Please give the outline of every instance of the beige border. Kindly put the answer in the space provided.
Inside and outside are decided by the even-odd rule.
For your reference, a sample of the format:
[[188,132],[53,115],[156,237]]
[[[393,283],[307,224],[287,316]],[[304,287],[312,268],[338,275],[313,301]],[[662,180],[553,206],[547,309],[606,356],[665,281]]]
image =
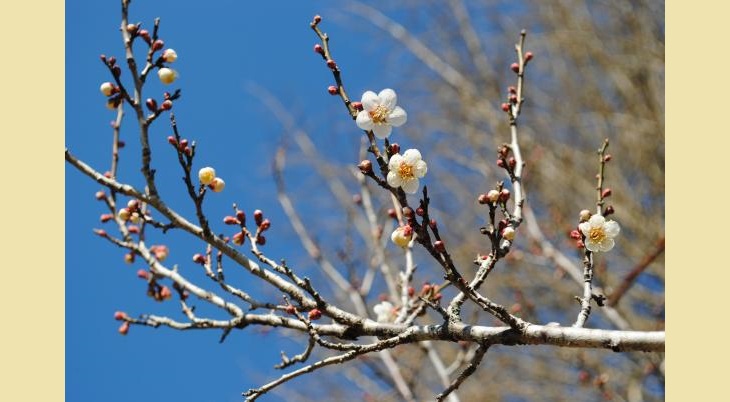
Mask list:
[[64,4],[60,1],[24,2],[2,2],[0,32],[2,40],[2,58],[0,76],[0,170],[5,176],[0,204],[2,214],[2,256],[0,283],[0,325],[2,337],[0,341],[0,365],[3,370],[0,391],[0,401],[48,401],[62,400],[64,393],[64,169],[61,152],[64,145]]

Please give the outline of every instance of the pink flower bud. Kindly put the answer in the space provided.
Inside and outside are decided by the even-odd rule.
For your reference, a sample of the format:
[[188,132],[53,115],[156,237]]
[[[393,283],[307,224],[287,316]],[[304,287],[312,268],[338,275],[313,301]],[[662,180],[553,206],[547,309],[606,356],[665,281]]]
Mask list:
[[427,294],[431,291],[432,287],[432,286],[430,283],[426,282],[422,287],[420,294],[422,295],[426,295]]
[[413,297],[415,294],[415,290],[413,286],[409,286],[407,289],[407,293],[409,297]]
[[413,215],[413,210],[409,207],[403,207],[402,211],[403,215],[407,218],[411,218]]
[[137,277],[141,279],[148,280],[150,275],[149,276],[149,272],[143,269],[139,269],[137,272]]
[[513,94],[509,96],[509,100],[511,104],[516,104],[517,102],[517,96],[514,94]]
[[257,210],[254,211],[254,219],[257,226],[260,226],[263,220],[263,213],[262,211],[257,209]]
[[331,84],[328,88],[328,93],[332,95],[336,95],[338,94],[338,90],[336,86],[332,85]]
[[502,189],[499,196],[499,200],[503,202],[506,202],[510,197],[510,191],[506,189]]
[[413,234],[413,230],[411,226],[409,225],[405,225],[403,228],[403,236],[409,237]]
[[227,225],[239,225],[240,223],[240,222],[236,217],[232,216],[225,216],[223,222]]
[[269,219],[265,219],[261,222],[260,227],[262,231],[264,231],[268,230],[270,228],[271,224]]
[[390,144],[390,151],[392,154],[396,154],[400,152],[400,147],[398,143],[394,143]]
[[321,319],[322,314],[320,310],[315,308],[309,311],[308,316],[309,320],[318,320],[320,317]]
[[173,136],[168,136],[167,139],[168,143],[176,147],[179,145],[175,137]]
[[324,54],[324,51],[321,45],[319,44],[315,44],[313,48],[315,53],[322,54]]
[[517,92],[517,91],[516,87],[512,86],[509,86],[508,89],[508,93],[511,94],[516,94]]
[[133,234],[137,234],[140,232],[140,228],[138,226],[134,225],[130,225],[127,229],[128,229],[129,233]]
[[126,321],[122,323],[118,330],[118,332],[122,335],[127,335],[130,327],[129,322]]
[[359,194],[354,194],[352,197],[353,202],[355,205],[359,205],[362,204],[362,196]]
[[106,196],[105,192],[103,191],[97,191],[95,194],[95,198],[98,200],[103,200]]
[[519,71],[519,64],[515,62],[510,65],[510,68],[513,72],[518,73]]
[[172,298],[172,293],[169,287],[165,286],[161,286],[163,287],[160,290],[160,296],[162,300],[167,300]]
[[294,315],[296,311],[295,307],[292,305],[287,305],[285,310],[287,314]]
[[108,64],[112,66],[114,66],[116,63],[116,58],[113,56],[112,56],[108,58]]
[[612,190],[609,188],[607,188],[603,190],[602,195],[601,193],[602,198],[606,198],[611,196],[612,194]]
[[477,199],[478,203],[483,205],[488,203],[490,202],[489,198],[487,194],[480,194]]
[[501,110],[504,112],[509,112],[510,110],[510,105],[507,103],[502,103],[501,106]]
[[139,36],[143,38],[148,44],[152,41],[151,40],[148,30],[144,29],[143,29],[139,31]]
[[612,155],[611,154],[607,154],[608,155],[605,155],[603,160],[605,161],[603,162],[608,162],[612,159]]
[[611,215],[615,213],[614,207],[612,205],[608,205],[605,209],[603,215],[604,217],[607,216]]
[[429,223],[429,227],[433,230],[436,230],[437,228],[437,221],[435,219],[431,219]]
[[102,214],[100,217],[100,221],[103,223],[108,222],[108,221],[113,219],[114,215],[112,214]]
[[496,163],[498,167],[503,168],[506,166],[504,159],[500,158],[499,160],[498,158]]
[[233,235],[233,244],[237,245],[238,246],[242,246],[246,241],[246,235],[243,234],[243,232],[239,232]]
[[363,106],[361,102],[352,102],[351,104],[354,109],[359,111],[363,110]]
[[127,314],[125,312],[121,311],[116,311],[114,314],[114,319],[118,321],[125,320],[123,319],[127,318]]
[[533,59],[534,55],[533,53],[528,51],[528,52],[525,53],[524,58],[525,63],[526,63]]
[[194,262],[202,265],[206,263],[206,257],[203,255],[199,253],[197,253],[193,255],[192,259]]
[[337,68],[337,65],[335,61],[331,59],[328,59],[326,63],[329,68],[333,70]]
[[105,230],[101,229],[94,229],[94,233],[101,237],[107,237],[107,232]]
[[367,174],[371,172],[372,172],[372,162],[369,160],[363,160],[358,166],[358,167],[363,174]]
[[157,40],[155,40],[151,47],[153,51],[154,52],[160,50],[164,47],[164,41],[163,41],[159,39]]
[[575,240],[581,240],[582,238],[582,236],[580,232],[579,231],[574,229],[574,230],[571,231],[569,235],[570,237],[571,238]]
[[320,23],[322,19],[320,15],[315,15],[313,18],[314,23],[316,24]]
[[510,168],[514,168],[516,165],[516,161],[514,157],[510,157],[508,160],[508,165]]

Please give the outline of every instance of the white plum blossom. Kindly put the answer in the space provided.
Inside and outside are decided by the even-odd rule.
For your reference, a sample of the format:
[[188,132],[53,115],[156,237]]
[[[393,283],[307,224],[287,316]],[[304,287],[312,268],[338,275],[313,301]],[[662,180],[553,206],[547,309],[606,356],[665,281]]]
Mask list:
[[394,90],[388,88],[381,91],[377,94],[371,91],[366,91],[363,95],[361,101],[363,108],[358,114],[356,120],[358,127],[364,130],[372,130],[375,136],[380,139],[385,139],[390,135],[393,127],[398,127],[404,124],[407,119],[407,115],[404,109],[396,105],[397,100],[397,96]]
[[387,176],[387,181],[390,186],[395,187],[401,187],[406,193],[413,194],[417,192],[419,187],[419,178],[424,177],[427,172],[427,164],[422,159],[420,152],[416,149],[407,149],[403,155],[397,154],[392,155],[389,161],[389,172]]
[[393,304],[387,301],[382,301],[382,302],[374,306],[373,309],[377,317],[376,320],[383,323],[387,322],[391,322],[394,317],[394,308]]
[[585,222],[579,223],[579,229],[585,237],[585,246],[589,251],[596,252],[606,252],[612,249],[615,243],[614,238],[619,234],[620,228],[617,222],[610,220],[606,220],[604,216],[597,214],[592,216]]

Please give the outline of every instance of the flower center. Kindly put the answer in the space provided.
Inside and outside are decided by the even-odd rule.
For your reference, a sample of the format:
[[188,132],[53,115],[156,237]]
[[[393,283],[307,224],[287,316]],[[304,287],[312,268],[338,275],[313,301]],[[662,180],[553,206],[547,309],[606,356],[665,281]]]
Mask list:
[[599,243],[603,241],[606,237],[606,235],[603,229],[603,227],[599,227],[595,228],[591,228],[588,237],[592,242]]
[[386,122],[386,119],[388,115],[388,110],[385,106],[381,105],[378,105],[375,109],[369,112],[369,114],[372,120],[375,124],[381,124]]
[[405,162],[401,162],[401,163],[398,169],[398,173],[400,177],[404,180],[409,180],[414,178],[415,177],[414,172],[414,166],[410,165]]

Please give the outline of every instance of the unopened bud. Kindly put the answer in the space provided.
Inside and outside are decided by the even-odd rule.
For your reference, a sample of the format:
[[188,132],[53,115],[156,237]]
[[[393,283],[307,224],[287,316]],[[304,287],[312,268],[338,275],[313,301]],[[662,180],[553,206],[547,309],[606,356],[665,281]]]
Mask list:
[[197,253],[193,255],[192,259],[194,262],[202,265],[206,263],[206,257],[203,255],[199,253]]
[[259,235],[256,239],[256,243],[263,246],[264,245],[266,244],[266,239],[263,235]]
[[261,222],[260,227],[262,231],[264,231],[269,229],[271,225],[270,221],[269,219],[265,219]]
[[433,230],[436,230],[437,228],[437,221],[435,219],[431,219],[429,223],[429,227]]
[[133,200],[129,200],[127,204],[127,208],[131,211],[136,211],[139,207],[139,201],[135,199],[131,199]]
[[129,209],[127,208],[121,208],[118,212],[117,216],[123,221],[125,221],[129,220],[131,214]]
[[140,230],[139,226],[133,225],[129,225],[127,229],[131,234],[137,234],[141,231]]
[[503,168],[506,166],[505,161],[504,159],[500,158],[498,159],[497,159],[496,163],[498,167]]
[[162,59],[166,62],[171,63],[177,60],[178,55],[174,49],[166,49],[162,54]]
[[582,210],[581,210],[579,214],[579,218],[580,222],[585,222],[589,220],[591,216],[592,215],[590,211],[586,209]]
[[149,278],[149,272],[143,269],[139,269],[137,272],[137,276],[138,278],[148,280]]
[[604,218],[606,216],[607,216],[611,215],[615,213],[614,207],[612,205],[608,205],[605,209],[603,213]]
[[321,45],[319,44],[315,44],[313,48],[315,53],[322,54],[324,54],[324,51]]
[[320,15],[315,15],[313,18],[314,23],[317,24],[321,22],[321,18],[322,19]]
[[335,61],[331,59],[328,59],[326,63],[329,68],[333,70],[337,68],[337,65]]
[[153,112],[157,111],[158,106],[156,100],[152,98],[148,98],[146,101],[146,105],[149,110]]
[[510,225],[502,230],[502,237],[507,240],[510,241],[514,240],[515,234],[515,230]]
[[487,194],[480,194],[477,199],[478,203],[483,205],[489,203],[490,201]]
[[220,192],[224,190],[225,186],[225,181],[219,177],[215,177],[212,182],[208,185],[210,189],[214,192]]
[[514,157],[510,157],[508,160],[508,165],[510,168],[514,168],[516,165],[516,159]]
[[354,109],[359,111],[363,110],[363,106],[361,102],[359,102],[355,101],[357,102],[352,102],[351,104]]
[[444,253],[446,251],[444,242],[441,240],[439,240],[434,243],[434,249],[440,253]]
[[240,246],[244,244],[245,242],[245,236],[243,232],[238,232],[232,236],[232,242],[236,245]]
[[489,202],[494,203],[498,200],[499,200],[500,194],[500,192],[494,189],[491,189],[486,195],[489,201]]
[[528,51],[528,52],[525,53],[524,58],[525,63],[529,62],[532,58],[533,60],[534,55],[533,53]]
[[262,211],[257,209],[257,210],[254,211],[254,219],[257,226],[260,226],[262,222],[263,218],[263,213]]
[[94,233],[101,237],[107,237],[107,235],[108,235],[106,231],[102,229],[96,229],[95,228]]
[[516,87],[512,86],[509,86],[508,89],[508,93],[511,94],[516,94],[517,92],[517,91]]
[[363,174],[368,174],[372,172],[372,162],[369,160],[362,160],[358,166],[358,167]]
[[116,65],[116,58],[113,56],[112,56],[108,58],[108,63],[111,67],[112,66]]
[[135,24],[127,24],[126,28],[127,32],[133,35],[137,33],[138,30],[138,26]]
[[160,288],[160,296],[162,300],[172,299],[172,293],[169,287],[165,286],[162,286],[161,290]]
[[409,207],[403,207],[402,210],[403,215],[408,218],[411,218],[413,215],[413,210]]
[[421,295],[425,295],[429,293],[431,291],[432,287],[432,285],[428,282],[423,285],[420,293]]
[[510,197],[510,191],[507,189],[502,189],[499,195],[499,200],[503,202],[506,202]]
[[169,110],[172,108],[173,104],[173,102],[172,101],[168,99],[163,102],[160,107],[161,110]]
[[170,84],[176,80],[177,78],[177,72],[169,68],[165,67],[158,69],[158,76],[160,80],[163,84]]
[[236,213],[236,218],[240,221],[241,225],[245,225],[246,220],[246,216],[245,212],[241,210],[237,210]]
[[151,47],[154,53],[155,52],[161,50],[164,46],[164,41],[163,41],[159,39],[157,40],[155,40]]
[[116,311],[114,314],[114,319],[120,321],[125,319],[126,317],[127,319],[127,314],[124,312],[120,311]]
[[332,85],[330,85],[327,90],[328,90],[328,93],[332,95],[336,95],[338,94],[338,90],[336,86]]
[[413,297],[415,295],[415,291],[414,287],[410,286],[407,289],[407,293],[409,297]]
[[310,310],[308,314],[308,319],[311,320],[319,320],[317,319],[321,318],[322,314],[320,310],[315,308],[315,309]]
[[239,225],[240,223],[240,222],[236,217],[232,216],[225,216],[223,222],[227,225]]
[[111,214],[102,214],[100,217],[100,221],[103,223],[108,222],[108,221],[113,219],[114,216]]
[[361,205],[362,203],[362,196],[359,194],[353,194],[352,199],[353,203],[357,205]]
[[201,184],[206,185],[212,183],[216,176],[216,173],[214,168],[210,167],[204,167],[199,170],[198,175],[199,180]]
[[114,65],[112,68],[112,72],[115,77],[120,77],[122,72],[121,68],[117,65]]
[[128,334],[130,325],[129,322],[126,321],[122,323],[118,330],[118,332],[122,335],[126,335]]
[[502,103],[501,106],[501,110],[504,112],[509,112],[510,110],[510,105],[507,103]]
[[612,190],[609,188],[607,188],[603,190],[602,195],[601,193],[602,198],[606,198],[611,196],[612,194]]
[[611,154],[607,154],[608,155],[605,155],[603,160],[605,161],[603,162],[608,162],[612,159],[612,155]]
[[100,89],[103,95],[107,96],[111,96],[114,92],[114,85],[110,82],[105,82],[101,84]]
[[519,71],[519,64],[515,62],[510,65],[510,68],[513,72],[518,73]]
[[400,147],[398,143],[394,143],[390,144],[390,150],[391,154],[398,154],[400,151]]
[[103,200],[106,196],[105,192],[103,191],[97,191],[95,194],[95,198],[98,200]]
[[133,263],[135,259],[135,255],[131,253],[128,253],[124,255],[124,259],[127,264],[131,264]]
[[139,36],[143,38],[145,41],[149,43],[151,41],[148,30],[144,29],[143,29],[139,31]]
[[174,146],[177,147],[178,145],[177,139],[173,136],[168,136],[167,139],[168,143],[169,143]]
[[569,233],[570,238],[574,239],[575,240],[581,240],[582,238],[582,237],[581,233],[577,230],[573,229],[575,230],[571,230],[570,235]]

